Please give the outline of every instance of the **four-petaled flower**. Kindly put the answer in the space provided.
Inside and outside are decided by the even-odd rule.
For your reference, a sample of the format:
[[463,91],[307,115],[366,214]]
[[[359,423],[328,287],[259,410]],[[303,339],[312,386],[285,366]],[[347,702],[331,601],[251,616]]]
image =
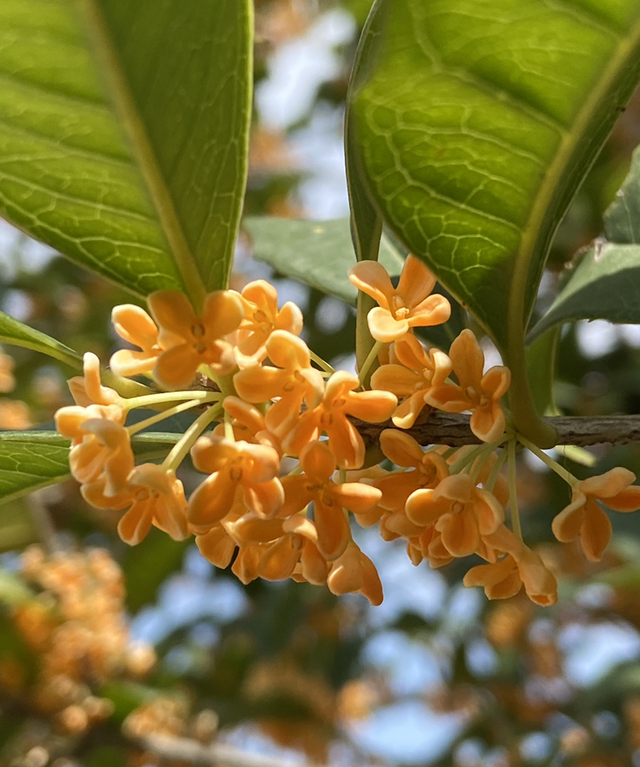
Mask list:
[[274,330],[283,330],[298,336],[303,328],[302,311],[292,302],[287,302],[278,310],[276,289],[264,280],[259,280],[248,283],[242,290],[241,295],[245,309],[245,315],[237,332],[237,359],[242,368],[262,362],[267,355],[266,342]]
[[406,514],[410,521],[419,526],[424,527],[434,526],[441,534],[443,547],[454,557],[464,557],[476,552],[481,544],[483,537],[494,533],[504,520],[504,510],[493,494],[476,486],[468,474],[456,474],[443,479],[435,489],[419,489],[410,495],[406,504]]
[[494,366],[483,375],[484,355],[473,332],[465,328],[451,345],[449,355],[459,384],[445,383],[430,388],[425,394],[425,402],[433,407],[448,412],[458,413],[467,410],[473,410],[470,425],[473,432],[477,437],[485,442],[495,442],[505,431],[505,417],[499,401],[509,388],[510,374],[508,368],[501,366]]
[[265,344],[269,358],[276,367],[268,366],[255,366],[240,371],[234,375],[234,385],[239,396],[244,400],[251,403],[263,403],[275,398],[280,398],[268,410],[265,420],[266,427],[280,438],[289,432],[298,419],[303,402],[308,407],[314,407],[320,399],[324,389],[324,381],[320,371],[312,367],[309,350],[305,342],[289,332],[275,330]]
[[601,508],[599,501],[611,509],[622,512],[630,512],[640,509],[640,486],[631,486],[636,478],[632,472],[622,467],[617,467],[601,475],[591,477],[577,483],[573,489],[571,503],[556,516],[552,524],[552,529],[555,536],[560,542],[570,542],[580,538],[585,555],[592,561],[599,561],[611,537],[612,527],[606,512]]
[[379,305],[370,310],[367,319],[370,332],[376,341],[387,343],[395,341],[404,335],[412,328],[438,325],[447,321],[452,313],[449,301],[442,295],[431,295],[435,285],[435,278],[423,263],[414,256],[410,255],[406,258],[397,287],[395,289],[386,270],[378,261],[362,260],[349,269],[349,279],[357,288],[375,299]]
[[[115,352],[110,359],[110,367],[118,376],[133,376],[145,373],[150,373],[153,369],[159,356],[163,350],[159,343],[159,331],[153,320],[145,310],[135,305],[127,304],[116,306],[112,312],[112,320],[115,329],[119,336],[131,344],[138,347],[140,351],[121,349]],[[176,338],[176,343],[181,342]]]
[[317,547],[324,557],[330,561],[336,559],[344,550],[351,538],[349,522],[344,509],[358,513],[367,511],[377,504],[381,496],[380,490],[362,483],[352,482],[337,484],[330,480],[336,469],[336,458],[326,442],[315,441],[307,445],[300,454],[300,464],[305,474],[287,476],[282,479],[285,495],[285,500],[280,516],[288,517],[304,509],[309,503],[314,502],[315,524],[318,538]]
[[[481,565],[471,568],[464,577],[464,585],[468,587],[479,586],[484,588],[486,596],[490,599],[503,599],[511,597],[518,593],[523,585],[528,597],[534,602],[543,606],[548,606],[557,602],[557,582],[538,554],[529,548],[509,530],[503,524],[496,532],[488,536],[485,541],[492,560],[489,564]],[[504,558],[496,559],[496,551],[505,554]]]
[[190,522],[198,533],[222,520],[233,506],[237,490],[241,490],[245,508],[263,517],[270,517],[277,513],[284,501],[284,492],[278,476],[280,458],[276,450],[269,446],[249,443],[242,441],[234,442],[224,437],[200,437],[192,448],[191,453],[194,465],[198,470],[210,475],[199,486],[190,497],[188,515]]
[[414,336],[407,334],[395,342],[394,351],[396,362],[380,366],[371,376],[371,385],[373,389],[380,389],[392,392],[399,398],[404,398],[392,415],[392,422],[399,428],[408,429],[413,425],[425,406],[425,395],[432,387],[444,384],[453,367],[448,355],[434,348],[427,353],[419,342]]
[[158,357],[152,374],[157,382],[168,390],[184,389],[191,384],[200,365],[208,365],[215,374],[228,375],[236,366],[233,346],[223,338],[238,328],[244,317],[244,308],[241,297],[235,292],[222,290],[207,294],[201,318],[196,315],[190,302],[184,294],[176,291],[157,291],[148,297],[149,308],[159,328],[159,344],[165,350]]
[[362,437],[348,416],[375,423],[386,421],[397,407],[397,398],[392,393],[383,391],[354,391],[361,385],[355,376],[343,371],[338,371],[327,381],[323,398],[314,407],[310,407],[298,417],[298,421],[288,436],[283,439],[283,448],[293,455],[298,455],[303,448],[323,433],[328,436],[330,445],[340,468],[357,469],[363,465],[365,454],[365,446]]

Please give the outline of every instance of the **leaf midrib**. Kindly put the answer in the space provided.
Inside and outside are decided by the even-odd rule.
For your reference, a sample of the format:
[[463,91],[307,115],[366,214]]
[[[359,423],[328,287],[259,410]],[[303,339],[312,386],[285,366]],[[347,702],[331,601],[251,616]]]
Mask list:
[[571,126],[561,133],[560,146],[547,170],[523,229],[523,234],[516,256],[509,301],[508,332],[508,350],[522,345],[525,319],[525,300],[528,281],[536,245],[539,239],[540,227],[547,213],[549,201],[575,151],[577,140],[585,131],[610,85],[616,78],[623,64],[635,51],[640,41],[640,16],[633,26],[626,42],[620,42],[614,56],[612,56],[596,87],[592,89]]
[[197,313],[201,311],[206,293],[196,259],[190,248],[170,193],[158,164],[143,121],[136,107],[116,50],[111,42],[106,23],[96,0],[80,0],[86,26],[95,44],[97,57],[102,60],[105,76],[115,105],[123,122],[141,173],[157,214],[159,222],[170,248],[187,293]]

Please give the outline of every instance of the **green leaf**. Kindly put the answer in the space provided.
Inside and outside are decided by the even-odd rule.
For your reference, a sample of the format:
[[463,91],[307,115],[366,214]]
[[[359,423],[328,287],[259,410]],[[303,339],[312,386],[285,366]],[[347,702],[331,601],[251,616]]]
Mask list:
[[[356,302],[357,290],[349,281],[347,271],[355,263],[354,250],[351,238],[349,218],[324,221],[292,220],[269,217],[248,217],[242,222],[253,238],[253,258],[267,263],[278,272],[351,304]],[[384,235],[381,241],[379,259],[391,275],[399,275],[405,259]]]
[[585,319],[601,319],[621,323],[640,323],[640,245],[620,245],[598,241],[583,256],[571,272],[569,278],[548,311],[532,330],[531,337],[535,338],[557,323]]
[[75,369],[82,370],[82,356],[60,342],[18,321],[4,313],[0,311],[0,342],[34,350],[59,360]]
[[557,346],[559,338],[559,329],[553,329],[538,338],[527,347],[526,354],[527,373],[530,382],[532,395],[536,409],[541,415],[560,415],[554,402],[553,385],[555,377]]
[[70,0],[2,0],[0,12],[0,215],[77,262],[143,296],[162,288],[186,289],[197,306],[207,290],[226,287],[238,225],[245,182],[251,86],[251,3],[247,0],[135,0],[85,0],[76,4]]
[[604,224],[606,239],[598,239],[581,257],[577,263],[572,265],[563,286],[552,305],[530,333],[534,338],[556,323],[584,319],[600,319],[621,323],[640,323],[640,150],[635,150],[630,171],[614,201],[605,213]]
[[361,63],[362,72],[350,97],[354,136],[360,145],[372,195],[390,228],[412,252],[424,258],[446,287],[471,309],[505,351],[515,344],[508,334],[521,334],[532,309],[550,240],[571,199],[615,121],[618,107],[626,102],[640,76],[640,3],[636,0],[564,0],[555,4],[540,0],[379,0],[374,9],[369,31],[373,39],[371,56]]
[[361,57],[349,94],[352,141],[358,144],[370,194],[389,228],[411,252],[423,258],[447,289],[471,310],[495,340],[513,374],[510,402],[517,428],[545,447],[554,442],[536,417],[526,380],[523,339],[552,237],[576,191],[640,77],[640,0],[404,0],[377,0],[367,28],[369,55]]
[[[5,503],[41,488],[62,482],[70,478],[68,458],[70,441],[52,431],[34,431],[14,432],[0,432],[0,503]],[[155,432],[151,434],[141,434],[134,437],[131,442],[137,459],[142,462],[163,456],[168,450],[183,435]]]

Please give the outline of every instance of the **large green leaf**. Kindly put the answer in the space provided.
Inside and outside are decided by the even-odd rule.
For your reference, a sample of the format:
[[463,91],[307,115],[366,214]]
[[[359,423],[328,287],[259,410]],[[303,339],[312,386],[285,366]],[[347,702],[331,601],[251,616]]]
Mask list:
[[530,315],[549,242],[578,186],[640,76],[640,2],[636,0],[527,0],[379,0],[375,7],[369,33],[376,42],[351,95],[352,126],[361,148],[372,194],[388,225],[411,250],[425,259],[447,287],[476,314],[504,350],[510,347],[509,333],[519,333]]
[[[4,503],[44,487],[62,482],[70,477],[68,460],[69,450],[69,440],[52,431],[35,431],[13,432],[0,432],[0,503]],[[183,435],[153,432],[153,434],[141,434],[134,437],[132,443],[137,460],[142,462],[166,455],[169,448]]]
[[56,340],[18,321],[0,311],[0,342],[34,350],[59,360],[78,370],[82,370],[82,357],[78,353]]
[[[357,290],[349,281],[347,271],[355,262],[349,218],[324,221],[294,220],[269,217],[248,217],[242,222],[252,237],[254,258],[267,263],[284,276],[291,277],[348,303],[356,303]],[[399,275],[405,259],[384,235],[380,245],[379,260],[391,275]]]
[[377,0],[368,29],[370,54],[362,58],[350,92],[351,130],[360,152],[371,194],[386,223],[408,248],[425,260],[446,287],[472,311],[497,342],[514,374],[512,405],[530,398],[520,372],[525,368],[522,338],[532,309],[550,241],[577,188],[640,77],[640,0]]
[[600,319],[622,323],[640,323],[640,149],[634,153],[630,171],[616,198],[605,214],[604,225],[606,239],[599,239],[588,249],[572,267],[558,295],[552,305],[532,331],[532,337],[536,337],[546,329],[557,323],[582,319]]
[[75,260],[143,296],[160,288],[184,288],[198,304],[205,291],[226,286],[237,230],[246,174],[246,156],[251,90],[251,4],[249,0],[37,0],[1,0],[0,13],[0,213],[28,233]]

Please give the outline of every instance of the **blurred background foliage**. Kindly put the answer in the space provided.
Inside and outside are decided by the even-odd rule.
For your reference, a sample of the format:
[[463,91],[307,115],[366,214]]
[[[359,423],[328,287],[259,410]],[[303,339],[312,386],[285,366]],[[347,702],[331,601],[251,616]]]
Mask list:
[[[551,541],[551,518],[567,501],[567,487],[537,464],[524,462],[519,477],[527,540],[541,547],[560,576],[561,598],[557,606],[542,611],[521,595],[505,603],[489,603],[479,593],[461,588],[461,565],[430,571],[425,563],[413,569],[400,542],[384,543],[364,529],[358,539],[380,569],[386,595],[383,607],[370,609],[363,597],[335,598],[325,589],[291,583],[253,583],[244,588],[228,571],[214,571],[189,542],[177,544],[157,531],[132,550],[115,537],[116,516],[87,508],[72,482],[1,507],[0,522],[0,764],[15,767],[216,764],[149,747],[148,735],[165,735],[179,745],[225,743],[249,760],[259,754],[280,764],[397,765],[626,767],[640,763],[640,539],[636,515],[614,515],[615,539],[602,563],[589,564],[577,549]],[[257,0],[256,97],[246,213],[323,219],[348,214],[341,145],[342,118],[350,65],[371,0]],[[110,308],[131,298],[2,224],[0,230],[0,308],[82,352],[90,350],[106,360],[117,342],[109,328]],[[597,322],[564,328],[558,345],[555,402],[564,414],[640,413],[640,331]],[[539,300],[549,302],[562,268],[601,231],[602,214],[625,175],[633,148],[640,142],[640,94],[625,111],[556,238]],[[0,358],[0,426],[8,430],[51,422],[55,409],[69,402],[65,367],[26,350],[5,348]],[[353,311],[338,301],[282,279],[251,259],[250,237],[239,242],[233,288],[258,277],[273,278],[283,300],[295,299],[304,311],[306,341],[321,357],[352,366]],[[599,472],[620,464],[640,472],[639,448],[594,449]]]

